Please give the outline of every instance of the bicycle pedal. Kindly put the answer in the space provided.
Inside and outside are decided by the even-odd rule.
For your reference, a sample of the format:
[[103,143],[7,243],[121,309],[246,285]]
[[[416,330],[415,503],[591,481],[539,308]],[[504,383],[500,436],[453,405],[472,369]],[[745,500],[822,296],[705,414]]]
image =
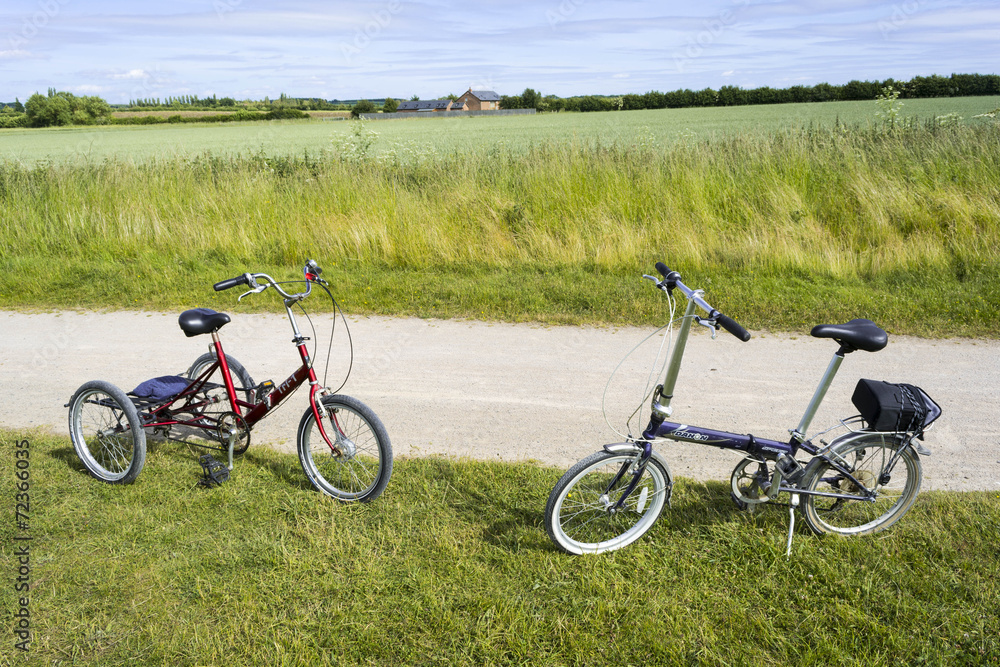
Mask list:
[[256,388],[256,402],[260,402],[266,396],[270,393],[274,386],[273,381],[269,380],[260,383]]
[[198,484],[210,488],[220,485],[230,479],[230,471],[226,465],[216,460],[209,454],[204,454],[199,458],[203,471],[203,477]]

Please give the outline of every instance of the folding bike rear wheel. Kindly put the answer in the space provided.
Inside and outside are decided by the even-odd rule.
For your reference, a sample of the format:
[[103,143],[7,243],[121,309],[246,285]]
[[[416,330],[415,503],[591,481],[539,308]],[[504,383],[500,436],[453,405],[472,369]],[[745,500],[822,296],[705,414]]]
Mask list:
[[840,462],[859,483],[875,493],[869,495],[851,479],[824,460],[816,458],[807,467],[801,486],[805,490],[835,493],[854,497],[850,499],[803,495],[804,516],[809,526],[816,534],[863,535],[886,530],[897,521],[910,509],[918,494],[922,476],[922,467],[916,452],[909,445],[902,451],[891,470],[886,468],[902,442],[901,437],[895,434],[871,433],[851,440],[833,448],[830,455]]
[[76,453],[91,475],[100,480],[109,483],[129,483],[135,480],[142,470],[146,455],[146,440],[142,422],[134,405],[122,390],[109,382],[101,381],[90,381],[81,386],[71,398],[69,406],[69,432]]
[[[635,454],[616,454],[602,450],[582,460],[569,469],[557,483],[549,496],[545,516],[545,525],[548,534],[557,547],[570,554],[600,553],[622,548],[637,540],[651,528],[658,518],[666,502],[669,475],[655,459],[650,458],[639,481],[620,510],[613,509],[621,495],[632,481],[636,463]],[[612,482],[624,467],[624,472],[613,487]]]

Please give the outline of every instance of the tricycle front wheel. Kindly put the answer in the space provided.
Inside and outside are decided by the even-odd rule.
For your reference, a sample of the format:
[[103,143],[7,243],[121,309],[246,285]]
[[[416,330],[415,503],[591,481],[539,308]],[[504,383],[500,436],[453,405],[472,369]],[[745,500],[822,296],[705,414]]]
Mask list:
[[310,481],[317,489],[339,500],[367,502],[376,498],[384,491],[391,475],[393,461],[390,440],[382,423],[372,410],[356,399],[343,395],[332,395],[320,399],[327,412],[323,428],[333,448],[321,432],[311,408],[307,409],[300,422],[297,438],[298,453],[303,470]]

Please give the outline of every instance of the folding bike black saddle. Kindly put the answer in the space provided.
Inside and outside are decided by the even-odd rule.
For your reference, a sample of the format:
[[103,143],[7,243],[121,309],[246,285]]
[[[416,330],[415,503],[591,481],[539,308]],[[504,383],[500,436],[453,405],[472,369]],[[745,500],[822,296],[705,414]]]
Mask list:
[[826,324],[814,326],[811,332],[811,336],[819,338],[831,338],[841,344],[845,352],[852,352],[858,349],[873,352],[883,349],[888,343],[888,334],[869,319],[854,319],[844,324]]

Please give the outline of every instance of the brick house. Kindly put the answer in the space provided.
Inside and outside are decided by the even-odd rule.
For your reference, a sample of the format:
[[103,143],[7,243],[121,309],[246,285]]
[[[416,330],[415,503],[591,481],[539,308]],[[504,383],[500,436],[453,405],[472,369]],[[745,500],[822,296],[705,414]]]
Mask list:
[[489,110],[499,110],[500,95],[493,91],[480,90],[474,91],[470,88],[469,90],[458,98],[457,103],[463,103],[466,109],[474,111]]

